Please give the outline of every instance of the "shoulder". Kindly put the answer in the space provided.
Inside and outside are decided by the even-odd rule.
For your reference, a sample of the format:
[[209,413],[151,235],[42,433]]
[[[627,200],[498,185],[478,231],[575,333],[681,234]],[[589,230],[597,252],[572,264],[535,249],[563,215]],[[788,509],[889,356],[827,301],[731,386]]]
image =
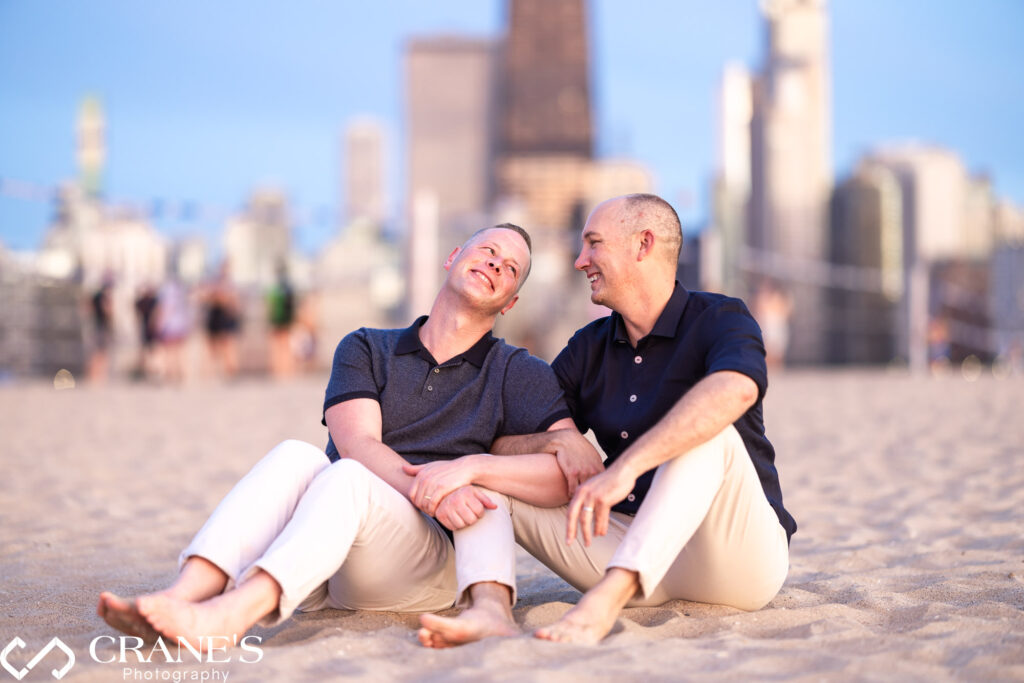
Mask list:
[[698,291],[692,291],[687,306],[693,313],[703,313],[709,311],[716,313],[727,313],[732,312],[750,315],[748,307],[742,299],[718,293]]
[[744,301],[738,298],[710,292],[691,292],[685,316],[689,321],[691,325],[716,329],[723,326],[727,328],[756,326],[757,324]]
[[384,329],[361,327],[345,335],[338,344],[336,350],[336,355],[354,351],[388,354],[397,344],[403,330],[399,329]]
[[582,349],[603,344],[614,330],[614,321],[613,316],[609,315],[597,319],[578,329],[569,340],[567,347],[575,349]]
[[533,355],[525,348],[512,345],[508,343],[503,339],[498,339],[492,347],[489,354],[499,366],[505,368],[506,373],[511,372],[550,372],[550,366],[543,360]]

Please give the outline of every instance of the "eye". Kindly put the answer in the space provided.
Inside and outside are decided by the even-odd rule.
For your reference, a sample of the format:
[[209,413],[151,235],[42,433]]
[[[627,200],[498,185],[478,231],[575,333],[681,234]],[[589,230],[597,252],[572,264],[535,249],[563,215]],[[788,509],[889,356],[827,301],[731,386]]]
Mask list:
[[494,255],[495,253],[493,248],[488,246],[484,246],[483,249],[487,251],[489,254]]
[[517,270],[515,266],[511,266],[510,264],[509,268],[513,276],[517,276],[518,271]]

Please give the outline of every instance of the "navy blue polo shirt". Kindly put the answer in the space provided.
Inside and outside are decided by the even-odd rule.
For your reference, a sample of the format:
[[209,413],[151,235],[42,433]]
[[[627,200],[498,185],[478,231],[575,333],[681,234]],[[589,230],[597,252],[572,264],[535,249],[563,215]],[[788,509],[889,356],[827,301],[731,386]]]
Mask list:
[[[760,328],[741,300],[714,293],[689,292],[677,281],[673,293],[650,333],[632,348],[623,319],[617,312],[597,320],[578,330],[552,364],[575,422],[582,433],[592,428],[610,463],[645,432],[655,425],[693,385],[711,373],[728,369],[749,376],[758,386],[758,400],[734,425],[746,446],[767,498],[789,538],[796,530],[796,522],[784,508],[773,448],[764,431],[762,403],[767,387],[765,353]],[[654,469],[640,476],[632,492],[613,510],[635,515],[652,482]]]
[[[412,464],[489,452],[492,442],[500,436],[545,432],[552,424],[570,415],[562,391],[550,367],[542,360],[487,333],[465,352],[439,365],[422,343],[417,332],[428,316],[422,316],[408,328],[387,330],[362,328],[349,334],[338,344],[325,397],[324,412],[333,405],[356,398],[370,398],[380,403],[382,419],[382,441]],[[325,451],[333,463],[340,456],[330,436]]]

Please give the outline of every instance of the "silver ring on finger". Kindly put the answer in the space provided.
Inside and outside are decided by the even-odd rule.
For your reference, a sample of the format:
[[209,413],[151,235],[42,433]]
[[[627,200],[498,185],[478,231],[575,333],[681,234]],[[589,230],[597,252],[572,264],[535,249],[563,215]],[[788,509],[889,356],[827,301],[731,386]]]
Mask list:
[[582,509],[583,511],[588,513],[592,513],[594,509],[592,506],[584,506]]

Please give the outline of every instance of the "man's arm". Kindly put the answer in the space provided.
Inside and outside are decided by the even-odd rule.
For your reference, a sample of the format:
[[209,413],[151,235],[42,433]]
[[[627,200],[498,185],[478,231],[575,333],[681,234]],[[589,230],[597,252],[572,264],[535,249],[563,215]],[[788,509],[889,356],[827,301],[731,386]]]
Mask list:
[[356,398],[336,404],[327,409],[324,415],[331,438],[341,458],[350,458],[359,462],[402,494],[408,497],[414,478],[401,469],[409,463],[382,442],[382,419],[380,405],[377,401],[367,398]]
[[[410,492],[415,478],[404,471],[403,467],[409,467],[408,461],[382,442],[382,417],[379,403],[373,399],[357,398],[333,405],[325,413],[325,419],[332,439],[341,457],[356,460],[395,489],[411,500]],[[497,506],[480,490],[474,487],[468,486],[454,492],[442,512],[438,512],[436,503],[429,514],[437,514],[438,520],[450,529],[462,528],[475,523],[483,513],[484,509],[493,509]]]
[[511,457],[498,457],[487,454],[476,454],[463,456],[454,460],[438,461],[421,465],[409,465],[404,468],[405,472],[416,476],[409,495],[414,504],[428,514],[433,514],[450,493],[462,487],[475,484],[510,496],[539,507],[557,507],[569,501],[565,480],[554,456],[546,453],[532,453]]
[[567,483],[569,497],[573,496],[581,483],[604,470],[602,458],[595,448],[578,430],[571,418],[565,418],[553,424],[548,431],[534,434],[499,437],[492,445],[492,452],[496,455],[519,455],[531,453],[548,453],[554,455]]
[[[567,541],[575,539],[577,521],[582,510],[590,507],[593,511],[593,533],[603,536],[607,531],[610,508],[626,497],[641,474],[708,441],[737,420],[757,402],[758,385],[744,374],[732,371],[719,371],[706,376],[681,397],[662,419],[627,448],[605,472],[585,482],[577,492],[569,506]],[[584,542],[589,545],[591,538],[591,526],[583,520]]]
[[[554,507],[565,504],[571,497],[558,454],[567,450],[568,446],[552,446],[552,444],[572,443],[576,448],[581,447],[571,435],[584,442],[585,448],[593,452],[599,468],[603,468],[600,463],[600,457],[589,443],[578,433],[569,417],[553,423],[547,432],[521,437],[501,437],[495,444],[503,441],[517,451],[515,457],[498,457],[486,454],[469,455],[449,461],[442,461],[416,466],[409,465],[404,468],[405,473],[417,476],[410,493],[410,499],[425,512],[432,514],[447,493],[465,485],[476,484],[540,507]],[[538,451],[524,450],[528,445],[537,445]],[[551,450],[545,451],[545,443]]]

